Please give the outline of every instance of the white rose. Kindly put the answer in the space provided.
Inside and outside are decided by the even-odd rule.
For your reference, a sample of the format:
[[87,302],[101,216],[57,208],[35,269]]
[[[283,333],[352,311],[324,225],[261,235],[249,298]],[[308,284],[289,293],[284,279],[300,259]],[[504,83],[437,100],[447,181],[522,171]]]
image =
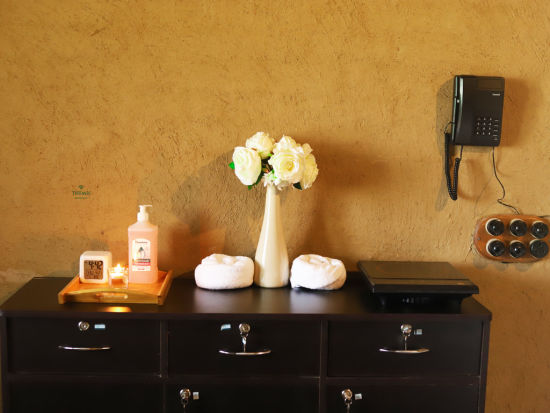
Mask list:
[[259,154],[255,150],[243,147],[235,147],[232,159],[235,167],[235,173],[241,182],[245,185],[252,185],[256,183],[261,172],[261,159]]
[[258,132],[251,137],[247,139],[246,143],[246,147],[250,149],[255,149],[260,155],[261,159],[265,159],[269,157],[274,146],[274,139],[269,136],[269,134],[262,132]]
[[313,151],[311,147],[308,143],[306,143],[302,145],[303,151],[304,151],[304,155],[307,156]]
[[271,184],[276,185],[277,189],[281,190],[289,185],[287,182],[283,182],[280,178],[276,177],[274,173],[274,170],[269,171],[271,172],[265,174],[264,177],[264,186],[271,185]]
[[291,184],[298,183],[302,179],[305,169],[305,157],[302,147],[296,146],[294,148],[282,150],[278,150],[268,161],[272,167],[277,178],[282,181],[285,181]]
[[281,138],[274,146],[273,153],[275,154],[282,151],[293,149],[299,146],[293,138],[284,135]]
[[316,179],[319,171],[317,167],[316,160],[313,154],[309,153],[305,158],[305,169],[302,180],[300,181],[300,185],[302,189],[306,189],[310,188]]

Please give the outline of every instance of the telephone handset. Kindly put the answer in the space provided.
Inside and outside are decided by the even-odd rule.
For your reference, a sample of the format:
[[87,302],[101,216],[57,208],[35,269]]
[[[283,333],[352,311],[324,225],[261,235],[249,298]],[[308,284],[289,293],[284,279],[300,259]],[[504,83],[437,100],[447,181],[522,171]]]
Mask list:
[[460,157],[455,159],[454,166],[454,185],[451,181],[450,172],[450,144],[458,145],[489,146],[498,146],[500,142],[502,123],[502,117],[504,97],[504,88],[505,80],[501,77],[495,77],[464,75],[459,75],[454,78],[453,108],[450,134],[445,131],[445,147],[446,161],[445,170],[449,194],[452,200],[457,200],[458,171],[462,155],[462,147]]

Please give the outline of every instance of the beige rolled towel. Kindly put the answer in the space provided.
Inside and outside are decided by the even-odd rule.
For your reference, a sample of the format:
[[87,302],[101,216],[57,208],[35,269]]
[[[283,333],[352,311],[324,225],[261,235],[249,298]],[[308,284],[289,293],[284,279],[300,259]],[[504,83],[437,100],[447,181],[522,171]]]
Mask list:
[[254,268],[254,263],[249,257],[239,256],[229,256],[221,254],[213,254],[204,258],[195,270],[195,283],[201,288],[214,290],[242,288],[250,286],[253,282]]
[[341,288],[345,282],[346,278],[346,271],[344,265],[341,260],[312,254],[307,255],[301,255],[293,261],[291,269],[290,281],[292,288],[301,287],[310,289],[325,290],[333,290]]

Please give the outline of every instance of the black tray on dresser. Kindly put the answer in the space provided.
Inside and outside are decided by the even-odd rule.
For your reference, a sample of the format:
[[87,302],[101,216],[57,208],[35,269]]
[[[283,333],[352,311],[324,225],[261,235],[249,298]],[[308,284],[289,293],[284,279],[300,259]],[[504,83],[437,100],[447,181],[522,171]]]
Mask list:
[[463,299],[479,292],[478,287],[469,279],[450,264],[446,262],[421,262],[399,261],[358,261],[358,267],[364,275],[370,290],[380,301],[382,305],[387,306],[404,304],[409,305],[427,305],[436,304],[454,307],[458,311],[460,304]]

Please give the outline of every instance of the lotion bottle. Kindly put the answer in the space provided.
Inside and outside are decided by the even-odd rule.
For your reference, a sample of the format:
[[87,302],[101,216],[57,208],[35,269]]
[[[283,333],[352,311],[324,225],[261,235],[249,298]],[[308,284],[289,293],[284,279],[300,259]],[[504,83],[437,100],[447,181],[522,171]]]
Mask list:
[[143,284],[158,282],[158,268],[157,264],[158,244],[158,226],[149,222],[149,215],[146,209],[152,205],[139,205],[140,210],[137,216],[137,222],[128,227],[129,257],[129,283],[138,283]]

